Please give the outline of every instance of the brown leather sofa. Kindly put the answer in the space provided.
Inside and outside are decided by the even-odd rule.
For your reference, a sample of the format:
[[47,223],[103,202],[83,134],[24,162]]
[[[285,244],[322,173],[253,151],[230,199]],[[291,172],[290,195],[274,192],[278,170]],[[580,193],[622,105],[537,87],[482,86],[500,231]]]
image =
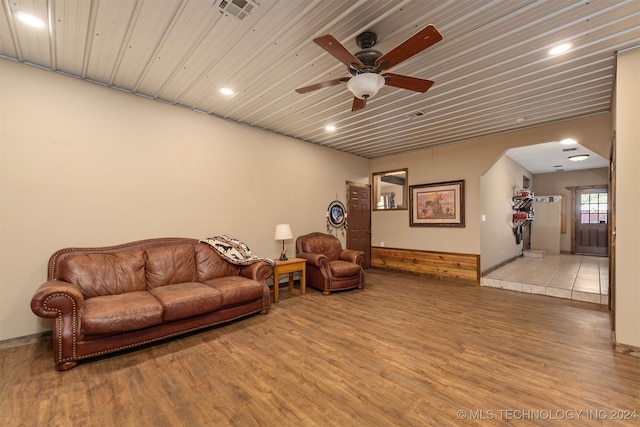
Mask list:
[[364,252],[342,248],[340,240],[335,236],[318,232],[314,232],[306,235],[300,236],[296,239],[296,257],[307,259],[306,266],[306,283],[311,286],[322,291],[323,295],[329,295],[333,291],[357,288],[363,289],[365,277],[362,266],[365,256]]
[[181,238],[158,238],[99,248],[70,248],[59,250],[51,256],[48,266],[48,281],[41,285],[32,298],[31,307],[35,315],[54,319],[53,334],[54,363],[59,371],[74,368],[79,360],[134,347],[232,320],[255,313],[267,314],[270,307],[270,295],[266,279],[273,275],[273,266],[267,261],[259,261],[245,266],[232,264],[223,258],[210,246],[195,239]]

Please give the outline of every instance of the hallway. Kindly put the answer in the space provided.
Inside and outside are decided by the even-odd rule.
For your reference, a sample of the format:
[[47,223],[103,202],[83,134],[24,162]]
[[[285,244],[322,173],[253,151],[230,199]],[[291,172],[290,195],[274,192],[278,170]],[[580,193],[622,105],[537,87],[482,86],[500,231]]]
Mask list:
[[546,295],[555,297],[607,305],[609,300],[608,289],[608,257],[560,254],[561,255],[548,255],[541,257],[522,257],[488,274],[481,279],[481,285],[512,290],[522,292]]

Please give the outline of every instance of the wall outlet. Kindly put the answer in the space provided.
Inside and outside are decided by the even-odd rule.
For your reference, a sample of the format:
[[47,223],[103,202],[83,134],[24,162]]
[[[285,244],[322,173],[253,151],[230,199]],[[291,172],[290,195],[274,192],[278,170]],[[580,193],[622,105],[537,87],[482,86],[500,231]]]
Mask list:
[[381,241],[380,244],[381,247],[384,247],[385,245],[384,241]]

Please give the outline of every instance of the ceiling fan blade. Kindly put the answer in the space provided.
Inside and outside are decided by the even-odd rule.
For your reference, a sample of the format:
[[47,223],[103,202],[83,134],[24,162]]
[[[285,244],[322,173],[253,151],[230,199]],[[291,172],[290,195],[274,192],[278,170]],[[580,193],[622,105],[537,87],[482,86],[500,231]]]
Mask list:
[[429,25],[422,30],[376,60],[374,65],[381,70],[386,70],[396,65],[440,41],[443,37],[433,25]]
[[295,91],[301,94],[316,90],[323,88],[332,86],[347,82],[351,77],[345,77],[343,78],[337,79],[323,82],[300,88],[295,89]]
[[341,62],[349,67],[353,64],[356,64],[360,69],[365,66],[359,59],[350,52],[336,39],[332,35],[329,34],[321,36],[313,40],[313,41]]
[[381,76],[385,77],[386,82],[385,83],[386,85],[395,87],[425,93],[434,83],[434,81],[428,80],[407,76],[389,73],[386,73]]
[[361,99],[354,96],[354,100],[352,106],[352,111],[355,111],[360,110],[365,108],[366,104],[366,99]]

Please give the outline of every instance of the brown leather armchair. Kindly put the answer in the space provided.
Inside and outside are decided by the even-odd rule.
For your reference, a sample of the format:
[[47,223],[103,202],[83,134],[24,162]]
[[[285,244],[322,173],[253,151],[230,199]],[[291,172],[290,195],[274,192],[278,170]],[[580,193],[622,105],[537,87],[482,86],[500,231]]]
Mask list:
[[335,236],[318,232],[314,232],[306,235],[300,236],[296,239],[296,257],[306,259],[306,284],[321,290],[324,295],[328,295],[333,291],[356,288],[362,289],[364,285],[364,273],[362,266],[365,256],[364,252],[355,250],[342,249],[340,240]]

